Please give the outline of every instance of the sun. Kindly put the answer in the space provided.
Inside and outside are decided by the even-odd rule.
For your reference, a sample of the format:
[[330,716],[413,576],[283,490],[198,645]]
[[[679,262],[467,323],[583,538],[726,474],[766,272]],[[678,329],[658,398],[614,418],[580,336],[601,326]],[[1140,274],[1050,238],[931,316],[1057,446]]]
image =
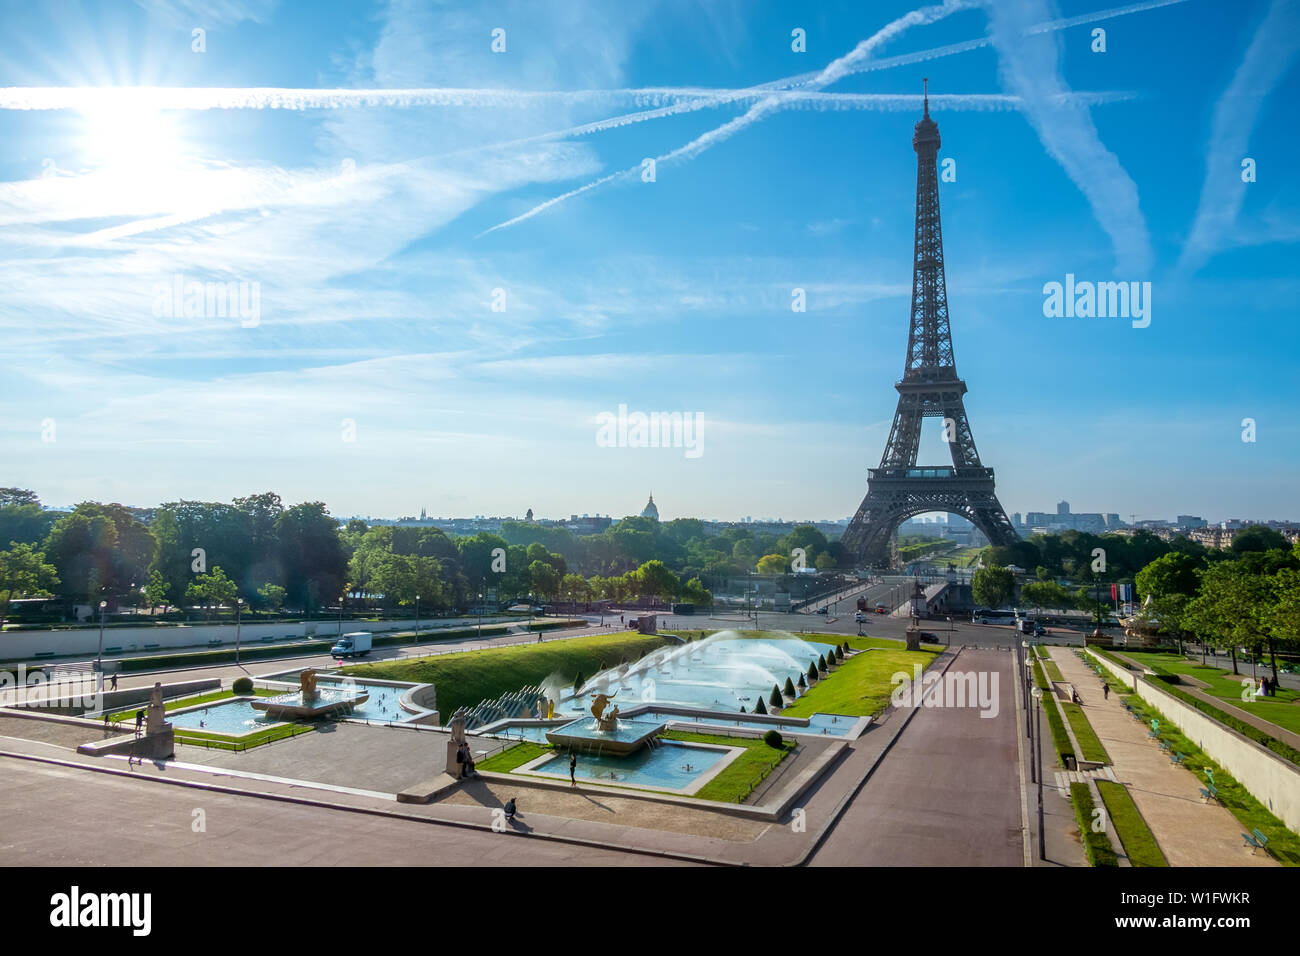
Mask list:
[[156,184],[174,175],[183,159],[183,142],[176,122],[171,115],[142,102],[102,98],[83,109],[84,131],[80,146],[81,158],[87,166],[115,176],[137,181],[152,180]]

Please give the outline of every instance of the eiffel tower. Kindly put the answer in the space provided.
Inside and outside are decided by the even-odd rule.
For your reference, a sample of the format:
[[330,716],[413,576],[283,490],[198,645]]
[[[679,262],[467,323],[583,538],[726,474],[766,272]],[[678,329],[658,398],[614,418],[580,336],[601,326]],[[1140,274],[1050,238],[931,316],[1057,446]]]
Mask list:
[[[903,379],[895,384],[899,397],[891,432],[878,468],[868,471],[868,491],[843,537],[844,549],[864,566],[883,567],[891,564],[895,531],[901,522],[920,513],[938,511],[966,516],[995,545],[1008,545],[1019,538],[996,496],[993,469],[981,465],[963,403],[966,383],[957,376],[951,340],[946,294],[936,161],[940,140],[937,124],[928,115],[928,79],[923,117],[914,127],[913,146],[918,158],[913,287],[908,348]],[[923,418],[942,418],[953,466],[918,467],[916,463]]]

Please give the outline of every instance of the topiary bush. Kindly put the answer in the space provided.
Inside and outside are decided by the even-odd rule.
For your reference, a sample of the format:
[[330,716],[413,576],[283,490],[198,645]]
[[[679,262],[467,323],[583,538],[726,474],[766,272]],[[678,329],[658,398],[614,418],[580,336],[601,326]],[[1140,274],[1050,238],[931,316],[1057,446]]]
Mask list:
[[807,687],[805,675],[801,674],[798,680],[797,684],[798,688],[802,689]]
[[763,739],[765,744],[773,748],[778,749],[782,747],[784,742],[780,733],[776,729],[771,729],[765,733]]
[[810,664],[807,674],[808,679],[810,683],[818,679],[818,670],[815,662]]
[[253,693],[254,689],[254,685],[252,679],[246,676],[242,676],[233,681],[232,688],[235,695],[249,695]]
[[794,684],[791,678],[787,677],[784,687],[784,693],[785,697],[793,699],[797,696]]
[[844,657],[844,651],[842,647],[838,646],[835,649],[835,654],[837,661],[843,661]]
[[767,710],[763,700],[760,696],[755,706],[753,713],[758,714],[766,714]]
[[824,655],[823,655],[818,658],[817,665],[819,670],[824,671],[828,670],[827,660]]
[[784,703],[780,689],[774,685],[769,700],[769,704],[776,709],[782,707]]

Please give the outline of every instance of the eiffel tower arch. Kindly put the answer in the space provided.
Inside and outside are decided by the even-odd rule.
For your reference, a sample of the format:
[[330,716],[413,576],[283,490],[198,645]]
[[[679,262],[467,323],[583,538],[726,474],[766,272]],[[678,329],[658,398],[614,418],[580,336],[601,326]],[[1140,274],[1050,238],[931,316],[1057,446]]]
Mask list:
[[[894,386],[900,395],[892,426],[879,467],[868,471],[868,491],[842,539],[846,551],[865,566],[884,567],[891,563],[891,542],[899,524],[917,514],[933,511],[955,513],[968,519],[995,545],[1008,545],[1019,538],[995,494],[993,469],[981,464],[964,406],[965,382],[957,375],[949,325],[936,163],[940,140],[937,124],[928,115],[928,82],[923,117],[914,128],[913,147],[917,155],[917,185],[913,285],[908,349],[903,376]],[[922,424],[925,418],[942,418],[952,466],[917,466]]]

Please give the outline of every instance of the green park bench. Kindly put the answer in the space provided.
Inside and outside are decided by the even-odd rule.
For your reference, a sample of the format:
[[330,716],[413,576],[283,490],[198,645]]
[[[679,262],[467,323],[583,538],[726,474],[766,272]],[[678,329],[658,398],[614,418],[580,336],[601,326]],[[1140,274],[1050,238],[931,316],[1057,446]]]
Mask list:
[[1222,804],[1216,787],[1211,781],[1206,787],[1199,788],[1202,796],[1202,802],[1214,801]]
[[1185,761],[1184,755],[1180,752],[1175,752],[1170,755],[1171,762],[1176,765],[1182,766]]
[[1256,851],[1264,849],[1267,853],[1268,837],[1262,833],[1259,829],[1255,828],[1252,832],[1254,834],[1242,834],[1247,846],[1252,847],[1252,855],[1255,855]]

